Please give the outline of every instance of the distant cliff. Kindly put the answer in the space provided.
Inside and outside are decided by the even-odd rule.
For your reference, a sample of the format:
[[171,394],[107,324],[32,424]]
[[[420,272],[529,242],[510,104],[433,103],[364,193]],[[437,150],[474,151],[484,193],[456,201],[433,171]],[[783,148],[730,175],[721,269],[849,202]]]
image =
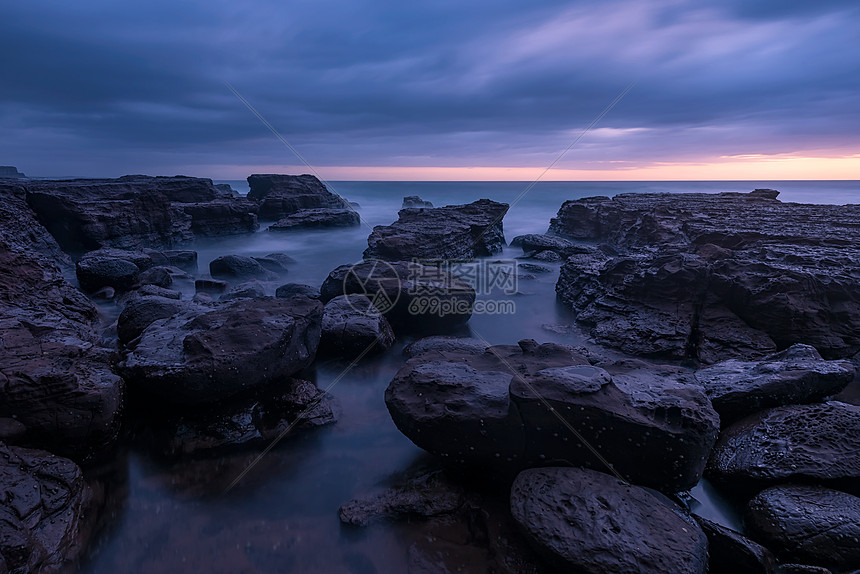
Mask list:
[[26,178],[25,174],[18,171],[16,167],[12,166],[0,166],[0,178]]

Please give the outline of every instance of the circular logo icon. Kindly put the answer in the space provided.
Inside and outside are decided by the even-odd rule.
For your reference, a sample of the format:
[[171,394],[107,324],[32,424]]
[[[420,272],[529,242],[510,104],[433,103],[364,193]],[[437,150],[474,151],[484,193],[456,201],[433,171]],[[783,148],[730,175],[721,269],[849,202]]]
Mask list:
[[366,314],[380,313],[385,314],[393,309],[400,297],[402,288],[401,280],[396,268],[392,264],[385,261],[373,259],[352,265],[344,276],[343,281],[343,293],[364,295],[372,302],[373,309],[359,304],[348,298],[350,306],[359,313]]

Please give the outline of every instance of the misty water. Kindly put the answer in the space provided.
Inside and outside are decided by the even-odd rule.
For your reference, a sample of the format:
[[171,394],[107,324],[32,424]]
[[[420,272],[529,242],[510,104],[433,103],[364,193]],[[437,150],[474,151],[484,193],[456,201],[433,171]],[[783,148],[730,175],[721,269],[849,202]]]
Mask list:
[[[481,571],[481,553],[449,553],[450,543],[414,522],[380,524],[359,530],[340,525],[337,510],[346,501],[378,492],[412,469],[435,464],[394,427],[382,399],[385,387],[405,360],[401,349],[411,341],[405,338],[381,356],[368,358],[345,373],[346,361],[319,361],[306,375],[338,399],[341,411],[336,425],[289,435],[254,466],[234,489],[224,490],[252,463],[263,447],[224,454],[164,460],[128,438],[114,459],[87,471],[90,478],[104,489],[105,513],[81,571],[91,573],[142,572],[304,572],[364,574],[408,571],[409,556],[417,549],[451,570]],[[759,186],[781,190],[781,201],[843,204],[860,202],[860,182],[755,182],[620,182],[540,183],[519,200],[527,183],[333,182],[330,187],[357,204],[364,224],[355,228],[268,233],[265,221],[256,234],[202,240],[188,247],[198,250],[200,275],[205,277],[210,260],[225,254],[261,256],[274,252],[286,253],[296,260],[285,280],[268,284],[270,295],[279,284],[291,281],[318,286],[336,266],[360,261],[371,226],[394,222],[404,196],[417,195],[439,207],[486,198],[514,204],[503,221],[506,239],[525,233],[544,233],[563,200],[630,192],[749,191]],[[547,263],[554,271],[518,280],[517,293],[509,296],[496,292],[481,297],[506,298],[515,304],[514,314],[475,314],[462,334],[479,336],[494,344],[513,344],[525,338],[576,345],[584,342],[575,329],[563,328],[573,323],[570,313],[556,301],[554,287],[560,265]],[[733,505],[704,481],[692,491],[695,512],[736,529],[740,520]],[[504,492],[489,496],[490,512],[504,513]],[[492,260],[519,257],[522,250],[508,247]],[[247,193],[246,181],[228,181],[237,191]],[[193,296],[193,284],[179,285],[185,299]],[[115,317],[116,309],[106,304],[105,315]]]

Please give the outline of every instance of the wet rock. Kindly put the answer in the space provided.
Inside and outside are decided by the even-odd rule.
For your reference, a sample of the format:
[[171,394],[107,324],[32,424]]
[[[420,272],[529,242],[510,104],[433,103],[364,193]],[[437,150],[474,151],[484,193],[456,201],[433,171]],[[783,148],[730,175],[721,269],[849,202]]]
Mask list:
[[404,354],[410,358],[415,357],[429,351],[464,351],[479,354],[484,352],[490,345],[484,340],[472,338],[447,336],[432,336],[419,339],[408,345],[404,348]]
[[368,298],[362,295],[353,294],[337,296],[325,304],[322,321],[322,332],[319,352],[352,360],[363,353],[377,354],[390,348],[394,341],[395,337],[391,327],[386,318],[376,309]]
[[195,282],[195,289],[197,293],[216,294],[220,294],[226,291],[230,284],[226,281],[214,279],[197,279]]
[[709,545],[708,574],[772,574],[775,570],[776,559],[768,549],[736,532],[704,518],[697,516],[693,516],[707,537]]
[[844,571],[860,568],[860,504],[860,498],[843,492],[815,486],[789,485],[769,488],[761,492],[749,503],[745,519],[748,528],[756,539],[773,549],[779,557],[787,561],[794,561],[833,568]]
[[162,252],[170,265],[192,274],[196,273],[198,269],[198,255],[196,251],[188,250],[170,250]]
[[718,431],[719,419],[689,373],[677,368],[630,361],[595,367],[571,347],[527,340],[516,346],[496,346],[479,353],[469,349],[432,348],[408,361],[389,384],[384,398],[397,428],[420,447],[454,464],[485,468],[518,469],[554,461],[606,470],[607,464],[632,481],[671,492],[691,487],[699,480]]
[[553,268],[543,265],[531,263],[518,263],[517,268],[523,271],[534,273],[549,273],[553,272]]
[[80,258],[83,260],[91,258],[122,260],[128,261],[136,265],[141,272],[145,271],[156,265],[164,265],[168,264],[168,260],[160,252],[153,250],[136,250],[105,247],[99,249],[87,252]]
[[266,290],[263,284],[256,280],[246,282],[242,283],[231,289],[222,295],[219,299],[221,301],[228,301],[245,298],[250,299],[262,298],[266,296]]
[[633,354],[697,359],[708,364],[727,358],[755,358],[796,343],[812,344],[826,358],[845,358],[860,350],[860,266],[860,242],[854,228],[860,206],[782,204],[773,197],[772,191],[743,194],[622,194],[611,199],[600,197],[564,202],[549,231],[571,240],[608,242],[622,254],[601,262],[595,257],[570,261],[563,266],[557,286],[557,295],[577,313],[577,319],[597,341]]
[[855,369],[850,361],[825,361],[812,346],[797,344],[784,351],[766,357],[759,361],[728,360],[696,372],[696,378],[703,386],[715,409],[719,413],[724,426],[733,421],[767,408],[792,404],[816,402],[839,393],[854,379]]
[[221,256],[211,261],[209,267],[212,278],[244,279],[254,279],[271,280],[276,277],[273,273],[264,268],[259,262],[249,257],[237,255]]
[[833,574],[830,569],[822,567],[797,564],[782,564],[777,571],[777,574]]
[[560,237],[538,234],[528,234],[515,237],[511,242],[511,246],[517,247],[521,247],[524,253],[549,251],[561,256],[565,256],[570,250],[575,248],[575,244],[571,241]]
[[559,570],[598,574],[609,572],[666,573],[707,573],[708,546],[706,537],[697,524],[669,500],[649,490],[626,484],[611,476],[590,470],[569,468],[542,468],[527,470],[518,476],[511,489],[511,513],[528,539],[540,554]]
[[0,442],[4,442],[8,444],[14,444],[24,437],[26,433],[26,427],[20,422],[13,418],[3,417],[0,420]]
[[266,269],[278,274],[286,274],[289,270],[289,265],[295,264],[296,260],[289,256],[283,253],[272,253],[262,257],[251,257]]
[[123,298],[121,302],[125,304],[135,298],[146,296],[154,296],[177,300],[182,299],[182,294],[177,291],[153,285],[144,285],[139,288],[132,291]]
[[32,180],[26,182],[26,200],[65,251],[76,254],[107,246],[126,248],[155,247],[170,247],[199,236],[249,232],[257,229],[256,216],[248,210],[256,210],[256,205],[243,199],[228,199],[223,197],[208,179],[181,177],[154,177],[135,175],[112,179],[66,180],[62,181]]
[[0,166],[0,178],[6,178],[13,179],[26,178],[25,174],[19,172],[15,166]]
[[239,192],[234,189],[228,184],[214,184],[215,189],[221,194],[226,196],[233,197],[240,197]]
[[276,289],[275,296],[278,298],[282,298],[287,299],[294,296],[304,296],[313,299],[320,299],[321,296],[318,288],[307,285],[295,283],[290,283],[280,286]]
[[246,397],[234,398],[226,402],[197,409],[186,407],[179,413],[170,412],[162,420],[154,422],[151,432],[156,447],[164,456],[175,457],[198,453],[230,450],[267,444],[288,432],[294,433],[335,423],[337,419],[339,408],[334,397],[322,391],[309,381],[298,379],[291,379],[285,383],[276,383]]
[[318,209],[303,209],[280,219],[275,223],[269,226],[267,230],[275,232],[309,228],[348,227],[360,225],[360,215],[352,209],[340,209],[320,208]]
[[469,204],[449,206],[430,209],[402,209],[396,222],[389,226],[376,226],[368,239],[368,248],[364,253],[365,259],[380,259],[394,261],[417,259],[433,260],[444,259],[468,259],[500,252],[505,243],[502,222],[509,205],[483,199]]
[[353,526],[365,526],[380,520],[397,520],[413,517],[429,517],[456,512],[465,503],[465,492],[462,487],[452,482],[440,471],[432,471],[410,479],[406,483],[389,489],[378,495],[356,499],[342,505],[338,511],[341,522]]
[[322,306],[319,302],[299,297],[286,300],[271,298],[247,299],[221,304],[211,310],[195,308],[169,318],[155,321],[145,329],[134,349],[126,353],[124,360],[118,366],[119,372],[129,384],[175,403],[199,403],[216,401],[255,387],[290,376],[309,365],[314,358],[319,341]]
[[117,321],[117,332],[118,338],[123,344],[128,345],[135,339],[141,335],[146,328],[156,320],[168,318],[188,310],[191,307],[189,303],[173,299],[156,296],[144,296],[129,302],[120,314]]
[[106,287],[110,287],[118,291],[125,291],[130,289],[138,282],[139,268],[133,263],[127,260],[93,256],[79,260],[76,265],[76,273],[81,289],[88,292],[94,292]]
[[537,261],[548,262],[557,262],[561,260],[561,256],[555,252],[550,250],[545,250],[536,253],[529,258]]
[[860,406],[832,401],[823,404],[797,405],[773,408],[739,420],[723,430],[714,448],[708,467],[708,475],[714,479],[730,484],[752,487],[794,480],[813,480],[835,484],[849,483],[860,478]]
[[424,200],[418,196],[407,196],[403,198],[402,209],[413,208],[434,208],[432,202]]
[[91,491],[84,481],[80,469],[71,461],[43,451],[9,446],[0,443],[0,532],[0,564],[12,573],[66,571],[81,557],[92,533],[94,522]]
[[247,178],[250,190],[247,197],[259,203],[259,217],[268,220],[278,220],[304,209],[350,209],[348,203],[339,196],[329,191],[316,177],[309,175],[254,174]]
[[464,325],[470,319],[476,295],[473,287],[455,275],[443,269],[406,262],[373,260],[351,265],[342,265],[331,272],[320,287],[321,299],[326,302],[337,296],[345,294],[361,294],[369,298],[391,324],[396,333],[405,332],[432,332],[447,331]]
[[164,288],[172,287],[173,281],[172,274],[168,268],[161,266],[153,267],[142,272],[137,276],[137,285],[152,285]]

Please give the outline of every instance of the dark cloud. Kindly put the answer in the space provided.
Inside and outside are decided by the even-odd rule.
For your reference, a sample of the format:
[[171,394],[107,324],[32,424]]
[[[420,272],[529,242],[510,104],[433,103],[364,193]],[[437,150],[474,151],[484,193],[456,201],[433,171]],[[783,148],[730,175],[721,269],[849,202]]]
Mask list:
[[199,165],[296,163],[224,85],[229,81],[315,165],[544,165],[632,81],[636,86],[599,125],[609,130],[587,136],[571,161],[675,161],[687,157],[849,148],[860,128],[860,16],[854,2],[697,2],[680,0],[592,2],[438,1],[430,3],[354,2],[347,0],[166,2],[129,3],[84,0],[74,3],[39,1],[0,6],[0,49],[4,55],[0,87],[1,163],[16,163],[27,173],[95,175]]

